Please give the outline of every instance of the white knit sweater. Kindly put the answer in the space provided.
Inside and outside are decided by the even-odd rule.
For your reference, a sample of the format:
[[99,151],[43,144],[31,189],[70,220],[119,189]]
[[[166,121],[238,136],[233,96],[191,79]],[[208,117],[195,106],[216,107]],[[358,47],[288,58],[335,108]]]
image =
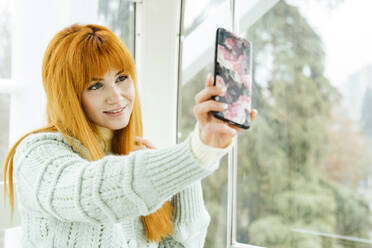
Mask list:
[[[121,248],[168,247],[202,248],[204,244],[210,217],[205,207],[201,185],[201,180],[215,171],[219,166],[219,159],[231,149],[232,144],[223,149],[206,146],[199,138],[199,129],[197,124],[194,130],[184,142],[167,148],[137,151],[125,156],[109,154],[97,161],[90,162],[83,158],[67,141],[60,133],[39,133],[28,136],[18,145],[14,159],[14,175],[16,182],[16,195],[18,200],[22,226],[22,247],[27,248],[54,247],[58,248],[73,247]],[[160,243],[146,242],[145,229],[139,216],[145,216],[157,210],[166,200],[171,200],[174,210],[173,234]],[[84,152],[88,151],[78,140],[74,139]]]

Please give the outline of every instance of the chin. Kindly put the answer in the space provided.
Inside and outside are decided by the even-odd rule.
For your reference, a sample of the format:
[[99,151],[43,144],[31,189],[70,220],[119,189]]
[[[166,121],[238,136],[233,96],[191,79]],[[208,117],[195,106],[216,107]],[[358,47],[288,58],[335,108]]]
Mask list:
[[126,124],[118,125],[111,125],[105,126],[105,127],[114,131],[119,130],[125,128],[128,124],[128,122],[124,123]]

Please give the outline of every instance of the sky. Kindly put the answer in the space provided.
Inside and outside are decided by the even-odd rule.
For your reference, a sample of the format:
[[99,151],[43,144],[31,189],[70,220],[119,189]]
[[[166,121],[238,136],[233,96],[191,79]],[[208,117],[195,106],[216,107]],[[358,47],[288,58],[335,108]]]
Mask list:
[[326,75],[331,81],[333,85],[338,86],[346,81],[349,75],[359,71],[365,66],[372,63],[372,28],[370,27],[372,23],[372,0],[344,0],[337,8],[330,11],[318,3],[314,5],[314,1],[309,1],[305,2],[296,0],[301,3],[301,11],[307,18],[309,22],[320,35],[324,43],[324,47],[326,52]]

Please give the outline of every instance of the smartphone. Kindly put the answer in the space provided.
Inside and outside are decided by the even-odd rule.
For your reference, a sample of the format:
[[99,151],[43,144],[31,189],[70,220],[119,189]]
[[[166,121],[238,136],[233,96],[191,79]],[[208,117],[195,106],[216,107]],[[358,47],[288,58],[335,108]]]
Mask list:
[[212,96],[213,100],[227,104],[228,108],[221,112],[211,111],[212,114],[217,118],[240,128],[248,129],[251,123],[250,116],[251,109],[252,75],[252,44],[247,40],[239,37],[223,28],[218,28],[216,34],[215,54],[214,63],[214,85],[220,86],[226,88],[225,95]]

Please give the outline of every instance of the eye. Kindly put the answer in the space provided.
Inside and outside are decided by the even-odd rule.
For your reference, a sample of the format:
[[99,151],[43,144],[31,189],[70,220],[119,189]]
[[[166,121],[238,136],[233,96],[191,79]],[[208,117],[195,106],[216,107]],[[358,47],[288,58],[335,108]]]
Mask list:
[[117,82],[121,82],[126,80],[128,77],[129,76],[123,75],[122,75],[117,78]]
[[88,90],[97,90],[98,89],[103,85],[99,82],[96,83],[88,88]]

